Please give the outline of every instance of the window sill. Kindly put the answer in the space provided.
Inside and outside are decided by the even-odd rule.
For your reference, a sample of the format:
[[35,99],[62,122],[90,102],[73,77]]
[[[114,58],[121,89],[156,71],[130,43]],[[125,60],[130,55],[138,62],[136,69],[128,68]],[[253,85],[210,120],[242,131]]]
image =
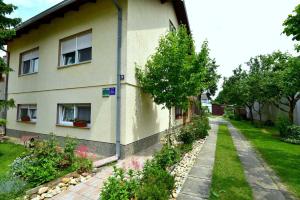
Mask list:
[[86,62],[75,63],[77,64],[64,65],[56,67],[59,69],[62,69],[76,66],[81,65],[88,64],[92,62],[93,61],[84,61]]
[[18,123],[31,124],[36,124],[36,122],[32,121],[25,121],[17,120]]
[[57,127],[62,127],[69,128],[82,129],[90,129],[90,127],[89,126],[85,127],[79,127],[67,125],[60,124],[56,124]]
[[38,74],[38,72],[34,72],[32,73],[24,74],[20,74],[19,77],[28,76]]

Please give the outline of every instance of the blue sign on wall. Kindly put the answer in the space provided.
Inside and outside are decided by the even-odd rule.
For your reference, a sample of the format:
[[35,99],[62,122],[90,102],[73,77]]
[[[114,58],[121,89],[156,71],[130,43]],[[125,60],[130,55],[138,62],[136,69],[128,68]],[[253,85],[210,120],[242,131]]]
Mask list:
[[103,88],[102,91],[102,95],[103,97],[107,97],[111,96],[116,95],[116,88],[114,87],[110,88]]
[[113,88],[109,88],[110,95],[115,95],[116,93],[116,88],[114,86]]

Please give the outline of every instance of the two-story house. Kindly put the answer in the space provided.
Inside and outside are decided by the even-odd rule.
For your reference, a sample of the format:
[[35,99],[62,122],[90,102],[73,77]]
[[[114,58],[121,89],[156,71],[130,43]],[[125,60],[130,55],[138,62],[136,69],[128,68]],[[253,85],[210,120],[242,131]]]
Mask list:
[[[65,0],[60,3],[24,22],[17,28],[16,37],[8,42],[9,64],[14,71],[10,73],[8,83],[8,98],[14,98],[17,107],[9,110],[7,114],[8,123],[6,132],[8,136],[19,137],[23,135],[39,135],[45,139],[51,132],[60,137],[75,137],[83,144],[95,148],[97,153],[107,156],[115,154],[125,156],[145,148],[157,142],[160,134],[168,128],[168,111],[155,104],[149,95],[143,93],[138,86],[135,75],[136,64],[143,66],[158,45],[159,38],[182,23],[189,27],[185,6],[183,0]],[[175,110],[173,118],[175,121]]]

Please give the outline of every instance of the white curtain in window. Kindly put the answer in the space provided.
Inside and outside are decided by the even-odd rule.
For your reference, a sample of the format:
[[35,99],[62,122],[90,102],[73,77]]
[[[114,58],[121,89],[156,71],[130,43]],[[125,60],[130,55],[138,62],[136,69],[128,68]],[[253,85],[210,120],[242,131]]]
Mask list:
[[61,52],[62,54],[69,53],[75,51],[76,51],[76,38],[71,38],[73,39],[66,40],[62,42],[61,43]]
[[78,36],[77,41],[77,48],[78,50],[88,48],[92,46],[92,34],[90,33],[89,33],[82,35]]

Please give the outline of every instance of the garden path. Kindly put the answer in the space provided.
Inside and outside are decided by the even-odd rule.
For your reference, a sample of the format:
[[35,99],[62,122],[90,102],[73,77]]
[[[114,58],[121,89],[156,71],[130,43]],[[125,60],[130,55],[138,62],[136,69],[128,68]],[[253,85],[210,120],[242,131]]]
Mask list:
[[279,179],[271,169],[267,165],[259,155],[258,155],[250,144],[243,135],[239,133],[235,127],[230,123],[228,121],[228,127],[239,156],[244,168],[247,180],[252,188],[254,198],[260,200],[264,199],[265,200],[280,200],[293,199],[289,194],[284,186],[280,183]]
[[209,198],[209,194],[211,182],[212,173],[214,164],[216,147],[217,135],[219,124],[223,122],[221,118],[210,118],[210,124],[212,128],[210,131],[209,135],[200,152],[197,159],[186,180],[181,191],[177,198],[179,200],[196,200],[207,199]]
[[[113,166],[106,166],[101,169],[96,175],[86,181],[86,182],[78,184],[79,185],[69,187],[68,190],[66,190],[59,194],[51,198],[53,200],[97,200],[99,199],[100,191],[105,181],[113,172]],[[118,161],[117,166],[120,167],[127,167],[132,166],[132,161],[137,161],[142,165],[147,160],[151,158],[153,154],[161,148],[161,147],[160,143],[156,145],[152,146],[140,152],[135,155],[128,157],[125,159]]]

